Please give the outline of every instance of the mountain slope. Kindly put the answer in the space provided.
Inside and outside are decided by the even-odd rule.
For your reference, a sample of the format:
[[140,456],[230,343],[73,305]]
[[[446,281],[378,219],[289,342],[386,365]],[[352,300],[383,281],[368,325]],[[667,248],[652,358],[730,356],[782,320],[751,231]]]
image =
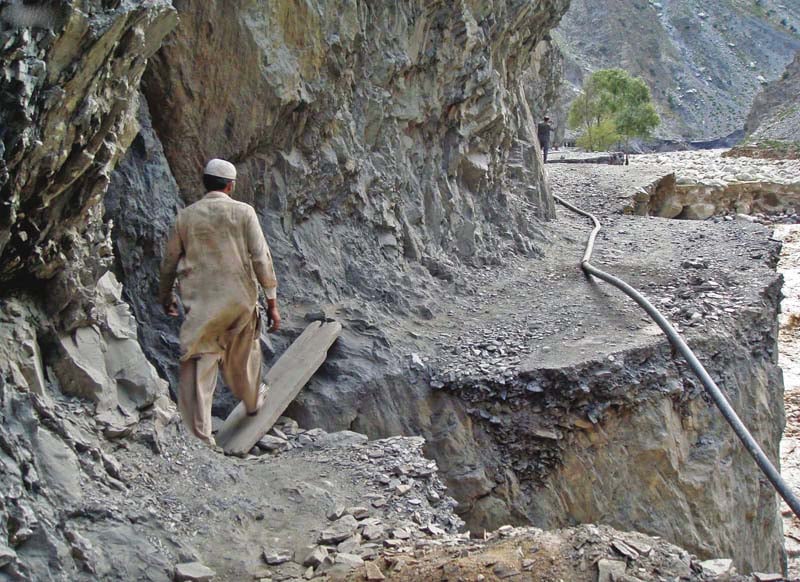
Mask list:
[[566,78],[569,84],[579,87],[584,76],[600,68],[621,67],[645,79],[650,86],[663,121],[657,133],[660,138],[694,141],[711,140],[729,135],[743,127],[753,98],[763,83],[779,77],[800,47],[800,3],[769,0],[720,0],[711,4],[697,0],[620,0],[611,11],[606,5],[588,0],[573,0],[555,35],[566,56]]

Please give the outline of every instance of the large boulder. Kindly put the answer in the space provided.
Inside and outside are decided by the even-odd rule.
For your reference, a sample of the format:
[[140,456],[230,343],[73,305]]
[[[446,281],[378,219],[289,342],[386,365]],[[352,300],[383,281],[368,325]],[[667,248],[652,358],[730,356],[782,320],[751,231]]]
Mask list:
[[63,392],[88,399],[95,403],[97,412],[104,413],[112,418],[121,412],[125,419],[137,418],[137,412],[154,404],[158,398],[167,394],[168,387],[145,357],[137,340],[137,326],[128,306],[122,299],[122,286],[110,272],[104,275],[97,284],[96,297],[94,301],[97,324],[61,334],[58,339],[61,356],[55,363],[54,368]]

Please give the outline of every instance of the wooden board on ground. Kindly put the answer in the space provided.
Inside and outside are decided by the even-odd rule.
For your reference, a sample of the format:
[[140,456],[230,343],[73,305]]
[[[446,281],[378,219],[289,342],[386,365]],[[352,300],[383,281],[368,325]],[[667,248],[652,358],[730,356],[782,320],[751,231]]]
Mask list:
[[258,414],[254,416],[247,416],[244,404],[240,402],[227,418],[216,436],[216,441],[229,455],[246,455],[258,441],[266,434],[312,376],[326,359],[328,349],[340,335],[342,327],[338,322],[316,322],[311,323],[270,369],[265,380],[270,387],[263,405]]

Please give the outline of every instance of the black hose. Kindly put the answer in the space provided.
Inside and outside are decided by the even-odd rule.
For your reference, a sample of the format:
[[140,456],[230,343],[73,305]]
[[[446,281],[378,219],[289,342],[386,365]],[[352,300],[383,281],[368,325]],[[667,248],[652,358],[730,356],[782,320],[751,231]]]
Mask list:
[[588,274],[592,275],[614,286],[630,297],[648,313],[666,335],[672,345],[679,351],[729,424],[762,471],[796,516],[800,519],[800,501],[794,494],[733,409],[725,396],[681,336],[664,316],[639,292],[624,281],[593,266],[590,262],[596,238],[601,226],[596,216],[580,209],[554,195],[556,201],[568,209],[592,220],[595,226],[590,235],[580,267]]

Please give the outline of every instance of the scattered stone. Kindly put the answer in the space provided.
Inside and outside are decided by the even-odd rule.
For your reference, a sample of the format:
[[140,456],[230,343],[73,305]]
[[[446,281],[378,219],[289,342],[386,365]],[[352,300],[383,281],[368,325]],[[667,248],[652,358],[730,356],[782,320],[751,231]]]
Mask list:
[[345,515],[333,523],[331,527],[323,531],[320,535],[320,543],[327,544],[336,544],[352,536],[355,532],[358,526],[357,520],[352,515]]
[[329,554],[327,548],[319,545],[308,546],[304,555],[300,563],[304,566],[314,567],[315,568],[321,565],[328,556]]
[[269,452],[276,452],[288,450],[290,446],[288,441],[279,437],[270,435],[264,435],[255,445],[260,449]]
[[412,488],[412,486],[407,484],[400,484],[395,487],[395,492],[400,496],[402,496],[408,493]]
[[652,546],[648,544],[640,542],[636,540],[628,539],[630,540],[626,540],[626,543],[640,554],[645,556],[649,555],[652,550]]
[[335,560],[335,564],[342,564],[346,566],[351,569],[353,569],[364,565],[363,559],[359,556],[354,554],[342,553],[338,553]]
[[327,515],[328,520],[335,521],[341,518],[345,514],[346,510],[345,506],[342,504],[337,504]]
[[291,550],[283,549],[273,549],[263,548],[263,557],[266,563],[270,565],[278,565],[292,560],[293,556],[293,552]]
[[373,507],[378,508],[384,507],[387,503],[387,501],[385,497],[379,497],[375,499],[371,502],[371,503]]
[[365,562],[365,573],[367,581],[371,582],[375,582],[380,581],[385,579],[385,577],[378,566],[373,562]]
[[199,562],[181,563],[177,565],[175,571],[175,578],[177,582],[181,582],[185,581],[192,582],[210,582],[216,574],[214,571]]
[[602,559],[597,562],[598,572],[598,582],[615,582],[618,577],[625,575],[627,567],[626,563],[623,561],[606,559]]
[[620,553],[627,558],[636,561],[639,557],[639,553],[625,543],[619,540],[614,540],[611,545]]
[[699,562],[699,565],[704,575],[711,577],[713,577],[721,582],[728,580],[731,576],[735,575],[736,571],[733,565],[733,561],[730,559],[712,559]]
[[406,529],[402,528],[399,528],[392,531],[392,537],[399,540],[408,540],[411,536],[410,532]]
[[361,534],[357,533],[352,536],[341,542],[337,546],[337,552],[342,553],[352,553],[359,548],[362,542],[362,538]]
[[779,582],[785,579],[781,574],[771,573],[764,573],[754,572],[753,575],[757,582]]
[[433,524],[428,524],[422,528],[423,531],[433,536],[443,536],[446,532],[442,529]]
[[369,525],[363,529],[362,534],[363,538],[369,540],[376,540],[382,538],[384,535],[385,531],[383,527],[378,525]]
[[369,510],[365,507],[359,506],[354,507],[350,507],[346,508],[344,513],[351,515],[357,520],[361,520],[366,519],[369,515]]
[[351,431],[341,431],[333,433],[327,433],[316,438],[315,443],[318,447],[329,448],[349,447],[354,445],[366,443],[369,438],[365,435]]
[[501,562],[496,565],[492,570],[494,575],[501,579],[510,578],[519,574],[520,572],[516,569],[506,564]]

